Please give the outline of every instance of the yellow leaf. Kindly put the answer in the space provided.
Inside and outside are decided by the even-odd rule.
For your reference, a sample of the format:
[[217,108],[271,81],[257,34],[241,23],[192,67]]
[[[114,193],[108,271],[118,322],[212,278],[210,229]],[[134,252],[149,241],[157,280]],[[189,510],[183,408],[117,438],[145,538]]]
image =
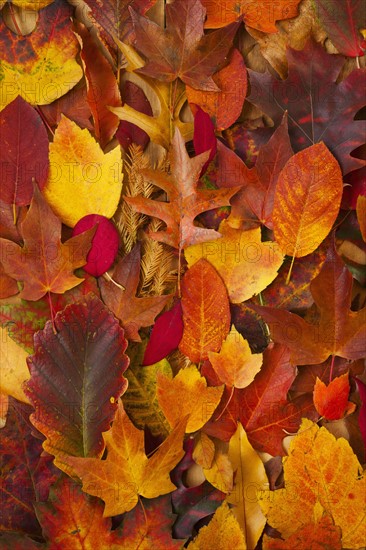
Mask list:
[[53,2],[55,0],[11,0],[11,3],[20,7],[23,9],[28,10],[39,10],[47,6]]
[[198,369],[194,364],[184,369],[181,369],[173,379],[167,377],[160,373],[157,374],[157,392],[159,404],[169,423],[173,428],[183,416],[189,416],[186,429],[187,433],[194,432],[198,430],[209,420],[220,401],[224,390],[224,386],[212,387],[207,387],[206,379],[201,375]]
[[244,231],[233,227],[225,220],[220,224],[219,231],[222,235],[221,239],[191,246],[185,250],[185,256],[189,267],[203,257],[214,266],[221,276],[228,290],[230,301],[234,303],[240,303],[249,299],[263,290],[276,278],[277,272],[283,261],[283,256],[275,242],[261,242],[261,232],[260,227]]
[[247,545],[249,549],[254,549],[265,526],[266,520],[258,501],[257,492],[268,486],[268,481],[263,463],[256,452],[249,443],[247,436],[241,424],[238,422],[238,427],[229,444],[229,456],[234,472],[235,478],[233,490],[226,498],[227,502],[234,505],[233,512],[245,534]]
[[357,217],[359,224],[363,240],[366,242],[366,196],[360,195],[359,195],[357,199],[356,210]]
[[325,427],[320,428],[310,420],[303,419],[299,432],[290,445],[289,456],[283,459],[285,485],[284,489],[259,493],[260,504],[270,525],[281,533],[282,538],[286,539],[309,523],[313,523],[317,516],[316,509],[320,504],[332,519],[335,525],[340,527],[342,532],[342,548],[359,548],[365,546],[366,534],[366,513],[365,509],[366,493],[365,479],[361,466],[347,441],[343,438],[336,439]]
[[225,500],[216,511],[212,519],[208,525],[201,528],[198,535],[189,545],[187,550],[226,550],[230,549],[237,550],[247,550],[247,546],[245,542],[243,534],[235,517]]
[[24,349],[17,345],[10,337],[7,330],[4,328],[0,327],[0,392],[6,395],[10,395],[20,401],[27,403],[29,402],[22,389],[22,383],[30,378],[29,370],[26,361],[28,354]]
[[262,354],[252,354],[248,343],[233,325],[231,330],[218,353],[214,352],[208,352],[208,357],[212,366],[220,380],[222,382],[228,386],[233,386],[237,388],[245,388],[253,381],[255,376],[259,371],[263,362],[263,358]]
[[232,465],[227,453],[222,449],[219,446],[215,453],[215,455],[211,467],[207,469],[205,467],[203,470],[206,480],[212,485],[216,488],[224,493],[229,493],[233,488],[233,470]]
[[92,458],[66,457],[65,461],[75,472],[83,482],[83,490],[89,494],[100,497],[105,503],[104,517],[122,514],[134,508],[138,501],[138,495],[151,499],[173,491],[177,488],[171,481],[169,475],[171,471],[184,455],[183,442],[186,420],[184,417],[149,460],[146,455],[144,449],[144,432],[136,429],[126,414],[120,400],[118,410],[111,430],[103,434],[107,450],[107,458],[103,460]]
[[[79,45],[73,32],[70,17],[72,12],[70,7],[65,3],[55,2],[39,12],[39,18],[36,29],[30,34],[26,36],[18,36],[3,25],[0,30],[0,41],[2,53],[0,63],[0,110],[20,95],[29,103],[33,105],[45,105],[51,103],[71,90],[79,81],[83,75],[82,69],[75,59],[79,50]],[[24,2],[18,1],[13,3],[25,8],[37,9],[39,4],[43,7],[50,3],[42,0],[42,2]]]
[[203,432],[198,432],[198,433],[195,439],[195,445],[192,456],[195,462],[204,468],[210,468],[215,454],[215,446],[213,442],[208,435]]
[[341,537],[341,531],[339,527],[334,525],[330,517],[325,515],[317,521],[306,525],[297,531],[286,540],[270,538],[265,534],[263,538],[263,550],[291,550],[296,549],[300,550],[315,549],[323,549],[342,550]]
[[50,145],[50,168],[48,180],[43,192],[48,202],[56,213],[66,225],[73,227],[79,219],[89,214],[99,214],[111,219],[118,205],[122,187],[122,164],[120,148],[117,147],[105,155],[87,129],[80,129],[77,124],[62,115],[59,125],[55,132],[54,141]]

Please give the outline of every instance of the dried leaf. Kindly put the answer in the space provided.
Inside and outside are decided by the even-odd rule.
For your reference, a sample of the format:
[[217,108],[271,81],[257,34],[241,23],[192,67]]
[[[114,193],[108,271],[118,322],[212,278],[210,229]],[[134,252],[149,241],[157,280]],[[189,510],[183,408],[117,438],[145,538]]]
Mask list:
[[326,386],[318,377],[316,380],[313,397],[315,406],[319,414],[327,420],[336,420],[342,418],[346,412],[349,413],[354,411],[356,405],[348,402],[350,390],[348,372],[334,379]]

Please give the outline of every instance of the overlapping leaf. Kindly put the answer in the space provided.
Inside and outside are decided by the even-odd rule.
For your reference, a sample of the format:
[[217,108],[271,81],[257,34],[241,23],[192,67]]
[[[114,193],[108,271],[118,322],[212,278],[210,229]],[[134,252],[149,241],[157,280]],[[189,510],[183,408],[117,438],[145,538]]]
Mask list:
[[97,297],[90,294],[85,300],[70,305],[56,315],[54,322],[56,333],[50,321],[35,337],[35,353],[27,359],[31,377],[25,386],[25,392],[35,409],[30,419],[35,427],[47,437],[43,447],[55,457],[55,464],[69,474],[72,470],[66,461],[68,456],[99,457],[103,454],[104,444],[101,433],[109,429],[117,408],[115,401],[126,390],[127,382],[123,375],[128,365],[128,359],[124,352],[128,344],[117,321]]
[[21,226],[24,243],[23,247],[9,240],[0,238],[0,247],[1,261],[7,274],[24,284],[19,297],[29,300],[37,300],[41,298],[48,292],[63,293],[79,284],[82,280],[74,275],[74,270],[86,264],[86,257],[90,247],[94,229],[73,237],[64,243],[61,242],[61,222],[44,199],[38,188],[36,186],[30,208]]

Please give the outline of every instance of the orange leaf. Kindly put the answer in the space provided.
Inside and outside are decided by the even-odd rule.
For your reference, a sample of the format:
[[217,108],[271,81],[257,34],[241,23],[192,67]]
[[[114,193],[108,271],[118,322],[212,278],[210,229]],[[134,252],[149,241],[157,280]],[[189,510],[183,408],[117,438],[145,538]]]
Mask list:
[[[334,379],[326,386],[317,376],[313,394],[314,404],[319,414],[328,420],[336,420],[342,418],[347,410],[348,413],[352,412],[349,406],[348,398],[350,390],[348,372]],[[356,406],[353,404],[353,411]]]
[[141,196],[137,197],[124,197],[125,201],[137,211],[163,220],[167,226],[165,230],[149,233],[150,237],[158,241],[166,243],[173,247],[183,249],[190,245],[220,238],[220,234],[214,230],[195,226],[193,222],[198,215],[205,211],[230,204],[230,198],[238,191],[238,187],[217,190],[209,189],[197,189],[197,183],[202,169],[208,157],[208,151],[193,158],[189,158],[182,135],[176,127],[170,154],[171,176],[159,171],[145,170],[141,173],[150,181],[165,191],[170,202],[155,201]]
[[184,369],[181,369],[175,377],[171,379],[159,372],[157,374],[157,394],[159,404],[171,427],[173,427],[177,425],[182,417],[188,416],[188,420],[186,430],[189,433],[197,431],[209,420],[220,401],[224,390],[224,386],[212,387],[207,387],[206,379],[202,376],[194,364]]
[[329,233],[338,214],[343,190],[342,174],[338,163],[322,141],[292,156],[279,175],[276,188],[273,212],[273,223],[275,238],[283,252],[294,257],[303,257],[314,251]]
[[182,339],[179,346],[180,351],[189,357],[191,361],[199,363],[208,357],[208,351],[218,351],[230,328],[230,311],[227,293],[224,283],[214,268],[205,259],[199,259],[185,274],[181,282],[184,330]]
[[207,19],[205,25],[206,28],[219,28],[224,26],[231,22],[236,21],[238,17],[242,17],[247,26],[260,30],[265,33],[271,33],[278,32],[275,24],[277,20],[289,19],[298,16],[298,5],[301,0],[277,0],[273,2],[266,0],[202,0],[202,4],[207,10]]
[[0,238],[0,249],[1,259],[6,273],[18,281],[22,281],[24,286],[20,294],[21,298],[29,300],[39,300],[48,292],[63,294],[67,290],[76,286],[84,280],[74,276],[73,271],[86,263],[86,257],[90,247],[95,228],[74,237],[61,244],[61,222],[51,209],[36,186],[30,208],[21,227],[24,240],[24,247],[6,239]]
[[359,195],[357,199],[356,209],[357,217],[359,224],[363,240],[366,242],[366,196]]
[[144,496],[151,499],[174,491],[176,487],[170,480],[169,473],[184,455],[183,440],[187,419],[183,418],[150,459],[146,455],[144,449],[144,432],[136,429],[126,414],[120,401],[112,429],[103,434],[107,450],[107,458],[103,460],[92,458],[69,457],[65,458],[65,462],[72,467],[83,483],[84,492],[101,498],[105,503],[104,517],[118,515],[133,509],[138,501],[138,495]]
[[187,96],[189,103],[198,105],[214,119],[214,123],[217,130],[224,130],[233,124],[239,116],[241,112],[246,94],[247,88],[247,76],[245,64],[242,56],[238,50],[234,48],[230,56],[229,63],[212,77],[220,90],[216,92],[209,92],[198,90],[187,85],[186,90]]
[[286,550],[319,549],[324,549],[328,548],[334,550],[342,550],[341,537],[341,530],[339,526],[333,524],[332,520],[328,515],[324,515],[319,522],[306,524],[284,541],[281,539],[275,539],[268,537],[265,533],[263,540],[263,550]]
[[219,353],[209,352],[208,357],[213,368],[221,381],[228,386],[233,386],[237,388],[245,388],[253,381],[255,376],[259,371],[262,365],[263,359],[262,354],[252,354],[248,343],[233,325],[229,334],[223,343]]
[[81,53],[87,84],[87,100],[93,116],[95,135],[100,142],[101,147],[104,148],[113,137],[119,125],[119,118],[108,109],[107,106],[118,107],[122,105],[118,84],[110,64],[102,53],[92,35],[84,25],[79,22],[75,22],[75,26],[78,38],[82,48]]

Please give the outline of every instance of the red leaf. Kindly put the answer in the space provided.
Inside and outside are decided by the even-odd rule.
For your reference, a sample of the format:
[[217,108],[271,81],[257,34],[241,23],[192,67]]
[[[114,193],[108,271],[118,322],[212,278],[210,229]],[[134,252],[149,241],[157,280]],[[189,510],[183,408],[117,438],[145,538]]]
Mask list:
[[194,116],[194,129],[193,142],[196,155],[198,155],[207,151],[210,151],[208,159],[202,168],[200,176],[204,174],[209,164],[215,156],[217,148],[217,143],[214,126],[209,115],[198,106],[194,106],[195,113]]
[[8,204],[29,205],[32,199],[34,186],[33,181],[36,181],[42,190],[47,180],[49,164],[48,155],[48,135],[41,118],[33,107],[28,104],[22,97],[19,96],[3,109],[0,114],[1,148],[1,174],[0,199]]
[[170,353],[177,348],[182,338],[183,332],[182,306],[180,300],[177,300],[174,306],[168,311],[159,316],[155,323],[146,348],[142,364],[144,366],[153,364],[164,358]]
[[[275,126],[279,125],[284,112],[288,110],[289,134],[295,151],[299,151],[319,142],[323,141],[341,165],[344,174],[363,166],[366,162],[350,155],[352,151],[364,143],[365,129],[365,120],[354,120],[355,114],[366,104],[364,92],[366,80],[366,71],[357,69],[352,72],[340,84],[336,83],[345,59],[341,56],[331,55],[326,53],[322,46],[310,40],[302,51],[289,48],[287,54],[289,73],[287,80],[278,80],[268,73],[258,73],[250,70],[251,95],[247,99],[262,109],[274,122]],[[323,67],[327,67],[326,73]]]
[[66,117],[75,122],[82,128],[93,129],[93,127],[90,121],[91,113],[90,108],[87,102],[86,97],[87,93],[86,86],[74,88],[60,98],[47,105],[42,105],[39,109],[43,116],[51,127],[57,127],[61,119],[63,113]]
[[360,409],[358,418],[359,426],[362,436],[363,441],[366,449],[366,387],[365,383],[357,378],[355,378],[362,404]]
[[119,241],[119,234],[114,224],[106,217],[96,214],[89,214],[78,221],[73,230],[72,235],[76,236],[96,226],[96,231],[93,237],[91,247],[86,258],[87,262],[82,268],[91,275],[98,277],[107,271],[112,265],[118,253]]
[[31,416],[31,420],[35,427],[48,438],[43,445],[44,449],[55,456],[55,464],[61,469],[70,473],[70,468],[63,462],[66,456],[100,457],[104,449],[104,444],[101,434],[109,429],[117,409],[116,401],[127,388],[127,380],[122,376],[130,361],[124,353],[127,343],[122,330],[114,317],[98,298],[90,294],[86,299],[75,304],[70,305],[56,315],[54,323],[56,332],[50,322],[34,336],[35,353],[27,359],[31,377],[25,385],[24,391],[35,408],[35,412]]
[[344,0],[340,2],[339,0],[315,0],[315,7],[317,16],[326,31],[327,35],[340,53],[350,57],[354,57],[363,56],[365,48],[363,36],[359,30],[366,28],[366,13],[364,0]]
[[328,420],[336,420],[343,417],[348,407],[348,399],[350,388],[348,376],[349,376],[347,371],[346,373],[332,380],[327,386],[318,377],[316,380],[313,397],[316,409],[321,416]]
[[[127,121],[120,121],[116,136],[121,146],[126,150],[133,143],[139,145],[144,149],[149,142],[150,138],[146,132],[134,124]],[[128,105],[141,113],[152,116],[153,112],[150,104],[143,90],[133,82],[128,81],[123,84],[122,95],[123,103]]]

